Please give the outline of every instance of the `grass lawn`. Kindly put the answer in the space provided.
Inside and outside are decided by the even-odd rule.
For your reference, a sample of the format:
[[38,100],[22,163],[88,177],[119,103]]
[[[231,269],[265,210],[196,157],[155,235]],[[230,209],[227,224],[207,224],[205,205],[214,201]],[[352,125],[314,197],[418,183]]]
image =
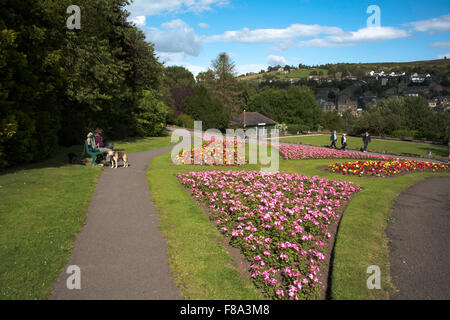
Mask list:
[[[161,230],[168,241],[169,262],[177,284],[187,299],[261,299],[260,294],[248,279],[241,276],[235,267],[235,263],[222,244],[223,237],[176,179],[177,173],[205,170],[259,170],[260,166],[222,167],[178,166],[171,163],[170,154],[165,154],[154,159],[151,163],[147,175],[154,202],[160,211]],[[331,299],[388,299],[390,293],[394,290],[389,277],[389,252],[385,231],[396,199],[407,187],[427,178],[439,176],[450,176],[450,174],[417,173],[394,178],[381,179],[335,175],[318,169],[336,161],[330,160],[310,160],[288,161],[280,160],[280,171],[334,179],[348,180],[360,184],[363,190],[355,196],[349,204],[343,217],[337,237],[331,275]],[[378,265],[382,271],[382,290],[367,290],[366,281],[369,276],[366,272],[370,265]]]
[[131,153],[143,152],[148,150],[161,148],[167,146],[171,144],[171,138],[169,134],[168,136],[158,137],[134,138],[117,141],[113,143],[114,149],[122,152]]
[[[42,163],[20,167],[0,173],[0,299],[45,299],[49,297],[54,282],[70,257],[76,237],[85,223],[85,216],[99,176],[103,169],[96,167],[73,165],[67,163],[67,153],[72,152],[80,154],[83,148],[82,146],[61,149],[56,156]],[[116,143],[117,148],[130,153],[170,145],[170,137],[138,139]]]
[[[250,279],[243,277],[236,268],[236,262],[226,250],[223,244],[223,238],[204,213],[191,198],[189,194],[176,179],[175,174],[183,172],[189,172],[194,170],[194,166],[176,166],[171,161],[169,152],[152,160],[147,175],[153,201],[160,212],[160,227],[164,236],[167,240],[169,259],[169,263],[177,285],[182,291],[185,299],[228,300],[254,300],[263,298],[253,285]],[[215,170],[210,167],[195,166],[195,170]],[[252,166],[244,166],[250,170]]]
[[[429,151],[432,151],[433,157],[439,159],[447,159],[449,150],[447,146],[434,145],[402,141],[392,141],[388,140],[372,139],[372,140],[368,147],[368,151],[383,153],[391,153],[401,155],[412,155],[422,157],[427,157]],[[329,135],[318,135],[316,136],[307,136],[284,138],[280,138],[280,143],[287,142],[307,144],[319,146],[329,146],[331,143]],[[362,138],[351,137],[347,137],[347,148],[358,150],[363,147]],[[340,137],[339,135],[337,144],[340,148]]]

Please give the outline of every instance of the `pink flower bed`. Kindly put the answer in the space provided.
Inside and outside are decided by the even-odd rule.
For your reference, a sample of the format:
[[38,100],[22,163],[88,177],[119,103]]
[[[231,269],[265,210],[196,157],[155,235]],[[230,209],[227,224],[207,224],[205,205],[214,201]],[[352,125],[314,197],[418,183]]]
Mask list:
[[372,155],[360,152],[338,150],[336,149],[321,148],[309,146],[297,145],[279,145],[279,151],[283,156],[285,160],[291,160],[314,159],[386,159],[392,159],[387,157]]
[[179,182],[192,191],[193,197],[209,206],[211,218],[222,232],[229,236],[231,245],[238,247],[251,263],[251,276],[258,287],[263,288],[267,296],[274,299],[309,299],[317,297],[319,290],[319,280],[320,264],[325,258],[324,249],[327,239],[331,236],[328,232],[328,226],[339,217],[338,209],[361,187],[350,182],[331,181],[317,177],[310,178],[296,174],[288,174],[280,173],[268,175],[260,172],[214,171],[212,172],[194,172],[178,175]]

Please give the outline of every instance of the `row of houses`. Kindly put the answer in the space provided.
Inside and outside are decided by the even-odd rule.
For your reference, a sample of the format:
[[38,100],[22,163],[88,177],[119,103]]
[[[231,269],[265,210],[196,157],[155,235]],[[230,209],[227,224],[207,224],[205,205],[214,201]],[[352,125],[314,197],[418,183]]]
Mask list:
[[429,104],[430,108],[442,109],[444,110],[448,109],[449,105],[448,101],[450,101],[449,97],[441,95],[444,91],[442,86],[434,82],[427,86],[417,86],[399,85],[385,90],[381,96],[376,93],[371,91],[366,91],[361,94],[358,90],[361,86],[360,81],[342,90],[338,88],[320,88],[316,94],[316,99],[323,110],[327,112],[335,111],[341,113],[349,109],[356,115],[360,114],[365,106],[378,100],[384,98],[399,96],[411,97],[422,96],[426,97],[431,96],[437,97],[429,100]]

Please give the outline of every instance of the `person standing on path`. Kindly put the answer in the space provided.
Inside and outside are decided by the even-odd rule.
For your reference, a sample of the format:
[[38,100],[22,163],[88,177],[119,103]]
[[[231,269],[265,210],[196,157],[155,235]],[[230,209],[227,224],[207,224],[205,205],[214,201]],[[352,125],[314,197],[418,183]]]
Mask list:
[[346,151],[347,141],[346,134],[344,133],[341,139],[342,148],[340,148],[344,151]]
[[366,132],[363,136],[363,144],[364,142],[363,152],[367,152],[368,145],[371,141],[371,138],[368,132]]
[[333,131],[332,135],[331,135],[330,139],[332,142],[330,148],[334,148],[337,149],[336,142],[337,142],[337,138],[336,131]]

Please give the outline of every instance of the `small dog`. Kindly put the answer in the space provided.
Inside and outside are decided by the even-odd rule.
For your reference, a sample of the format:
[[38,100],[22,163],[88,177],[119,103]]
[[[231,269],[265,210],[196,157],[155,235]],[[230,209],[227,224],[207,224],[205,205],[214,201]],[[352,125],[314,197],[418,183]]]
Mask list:
[[126,153],[119,152],[113,151],[109,151],[108,154],[111,160],[111,168],[118,168],[118,161],[122,160],[125,168],[129,167],[129,163],[128,158]]

